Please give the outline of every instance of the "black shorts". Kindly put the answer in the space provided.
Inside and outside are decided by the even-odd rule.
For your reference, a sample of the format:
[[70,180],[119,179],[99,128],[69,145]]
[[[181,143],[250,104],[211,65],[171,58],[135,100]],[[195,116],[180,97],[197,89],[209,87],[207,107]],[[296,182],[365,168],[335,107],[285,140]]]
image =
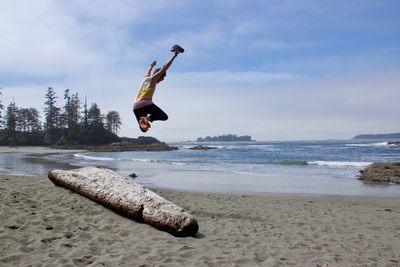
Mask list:
[[136,117],[137,121],[139,121],[141,117],[145,117],[149,115],[149,121],[152,122],[158,120],[164,121],[168,120],[168,115],[156,105],[155,104],[151,104],[137,109],[135,109],[133,111]]

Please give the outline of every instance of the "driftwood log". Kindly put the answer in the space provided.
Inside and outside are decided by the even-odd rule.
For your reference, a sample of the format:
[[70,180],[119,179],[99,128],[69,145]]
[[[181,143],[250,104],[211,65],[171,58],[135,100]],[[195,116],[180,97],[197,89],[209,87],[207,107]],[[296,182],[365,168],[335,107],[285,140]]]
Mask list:
[[101,204],[117,212],[135,220],[149,224],[157,228],[168,232],[176,236],[194,236],[197,232],[199,227],[195,218],[181,208],[148,189],[144,188],[131,179],[126,178],[111,170],[103,167],[85,167],[68,171],[58,170],[49,171],[48,176],[51,181],[56,185],[65,187]]

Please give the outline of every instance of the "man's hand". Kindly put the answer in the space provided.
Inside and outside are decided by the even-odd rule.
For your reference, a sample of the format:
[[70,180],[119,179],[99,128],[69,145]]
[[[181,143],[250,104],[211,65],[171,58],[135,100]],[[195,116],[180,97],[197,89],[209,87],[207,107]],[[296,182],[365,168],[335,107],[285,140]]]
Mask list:
[[146,72],[145,77],[149,77],[151,76],[151,72],[153,68],[156,64],[156,60],[154,60],[150,65]]

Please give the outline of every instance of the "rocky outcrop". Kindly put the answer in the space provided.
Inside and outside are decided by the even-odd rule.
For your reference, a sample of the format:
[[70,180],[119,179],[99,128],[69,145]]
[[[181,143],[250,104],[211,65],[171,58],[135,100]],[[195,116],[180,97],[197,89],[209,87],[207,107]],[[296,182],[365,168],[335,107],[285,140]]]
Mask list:
[[170,151],[179,149],[173,146],[170,146],[164,142],[162,142],[153,137],[141,136],[137,138],[131,138],[123,137],[121,141],[112,143],[107,145],[95,146],[80,145],[68,146],[54,146],[54,148],[71,149],[82,149],[87,150],[93,152],[110,152],[133,151]]
[[117,142],[107,145],[90,149],[90,151],[98,152],[131,151],[166,151],[177,150],[177,147],[170,146],[164,142],[162,142],[153,137],[147,137],[141,136],[137,138],[122,138],[122,142]]
[[400,141],[396,141],[392,142],[388,142],[388,145],[393,145],[400,146]]
[[400,162],[394,162],[396,163],[380,164],[374,164],[365,168],[364,170],[361,170],[358,179],[363,181],[383,183],[393,183],[400,184]]

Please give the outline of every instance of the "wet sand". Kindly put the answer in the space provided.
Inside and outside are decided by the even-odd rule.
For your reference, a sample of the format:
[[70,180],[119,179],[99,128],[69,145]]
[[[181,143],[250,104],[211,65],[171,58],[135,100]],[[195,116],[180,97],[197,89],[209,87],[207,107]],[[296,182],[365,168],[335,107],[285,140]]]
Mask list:
[[20,176],[0,175],[0,266],[212,266],[314,266],[326,262],[331,266],[400,266],[400,203],[399,199],[371,198],[268,196],[232,195],[154,190],[164,197],[184,208],[198,219],[200,228],[197,237],[178,238],[149,226],[123,217],[86,198],[63,188],[54,186],[46,176]]
[[84,150],[77,150],[55,149],[50,147],[38,146],[20,146],[14,147],[4,146],[0,146],[0,175],[46,175],[50,169],[71,169],[77,167],[66,161],[55,161],[50,158],[52,156],[61,156],[72,155],[76,153],[87,152]]
[[58,149],[54,149],[50,147],[40,146],[16,146],[12,147],[8,146],[0,146],[0,153],[14,153],[18,152],[21,153],[42,154],[47,154],[52,153],[50,154],[61,153],[77,153],[87,151],[85,150],[76,150]]

